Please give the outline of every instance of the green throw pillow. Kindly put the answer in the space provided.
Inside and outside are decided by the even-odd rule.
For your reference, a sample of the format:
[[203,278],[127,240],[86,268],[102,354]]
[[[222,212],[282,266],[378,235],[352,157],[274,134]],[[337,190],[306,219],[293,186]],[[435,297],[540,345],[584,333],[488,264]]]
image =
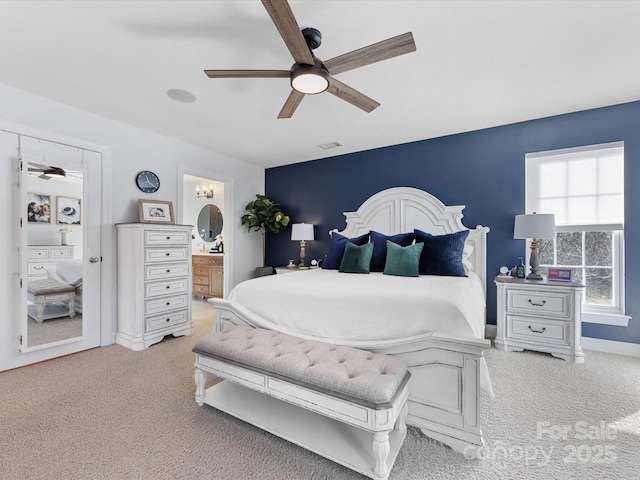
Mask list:
[[373,243],[368,243],[358,246],[350,242],[347,242],[345,248],[344,254],[339,268],[339,272],[346,273],[370,273],[370,264],[373,251]]
[[409,277],[419,277],[419,262],[424,243],[417,243],[404,247],[392,242],[386,241],[387,253],[384,274]]

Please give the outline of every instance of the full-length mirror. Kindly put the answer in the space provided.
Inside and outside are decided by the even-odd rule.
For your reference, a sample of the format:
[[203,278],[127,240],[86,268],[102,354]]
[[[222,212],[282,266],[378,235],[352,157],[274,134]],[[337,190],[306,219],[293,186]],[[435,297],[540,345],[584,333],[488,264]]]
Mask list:
[[206,242],[213,242],[222,231],[223,225],[223,220],[222,213],[216,205],[208,204],[203,206],[198,216],[197,225],[199,235],[202,240]]
[[23,348],[31,349],[84,336],[82,315],[83,295],[83,210],[83,170],[38,163],[28,159],[26,177],[26,217],[27,253],[26,276],[27,284],[26,335],[23,327]]

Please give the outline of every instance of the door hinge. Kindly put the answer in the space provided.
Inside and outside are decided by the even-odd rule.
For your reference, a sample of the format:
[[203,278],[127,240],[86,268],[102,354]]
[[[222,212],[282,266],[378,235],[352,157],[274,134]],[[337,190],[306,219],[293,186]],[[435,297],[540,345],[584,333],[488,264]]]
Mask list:
[[20,288],[23,288],[23,281],[21,277],[20,280]]
[[23,343],[23,338],[21,334],[19,337],[19,345],[22,345]]

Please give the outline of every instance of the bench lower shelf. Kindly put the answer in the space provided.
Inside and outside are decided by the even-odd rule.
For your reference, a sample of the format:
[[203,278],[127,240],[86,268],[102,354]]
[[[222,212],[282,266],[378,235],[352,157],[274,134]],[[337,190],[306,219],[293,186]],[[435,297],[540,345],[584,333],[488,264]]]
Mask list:
[[[349,425],[236,384],[228,380],[224,380],[206,390],[206,397],[204,403],[333,461],[372,478],[380,479],[374,474],[375,462],[372,448],[373,436],[371,432]],[[407,432],[401,432],[394,429],[389,433],[390,449],[387,465],[393,465]]]

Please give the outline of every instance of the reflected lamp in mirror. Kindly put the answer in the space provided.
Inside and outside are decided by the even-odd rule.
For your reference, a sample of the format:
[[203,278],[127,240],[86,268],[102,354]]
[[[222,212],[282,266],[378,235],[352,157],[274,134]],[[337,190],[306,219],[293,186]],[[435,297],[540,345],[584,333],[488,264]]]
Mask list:
[[299,267],[308,267],[306,264],[306,241],[314,240],[314,228],[313,224],[300,223],[292,225],[291,240],[294,241],[300,241],[300,260]]
[[210,199],[214,197],[214,194],[213,185],[208,186],[210,187],[203,186],[201,191],[199,186],[196,186],[196,194],[197,198],[206,198]]
[[554,214],[534,214],[524,214],[516,215],[514,226],[514,239],[531,239],[530,268],[531,272],[526,278],[529,280],[541,280],[543,279],[539,272],[538,239],[551,239],[555,237],[555,218]]

